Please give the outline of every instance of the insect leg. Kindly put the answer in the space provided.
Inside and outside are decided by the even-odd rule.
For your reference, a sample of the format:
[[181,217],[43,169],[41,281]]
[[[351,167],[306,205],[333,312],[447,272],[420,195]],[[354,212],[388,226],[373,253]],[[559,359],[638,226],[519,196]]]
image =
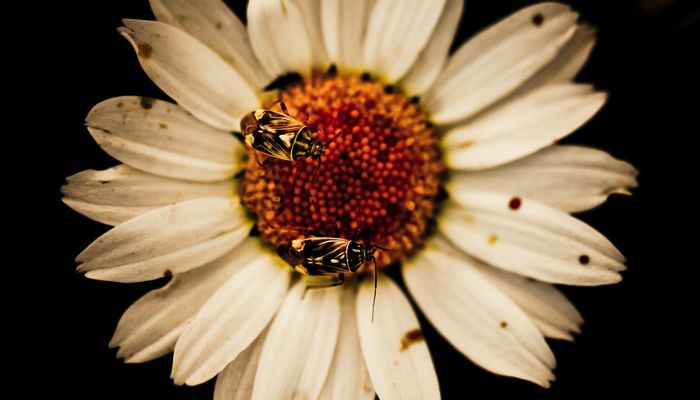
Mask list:
[[279,100],[280,107],[282,111],[285,115],[289,116],[289,113],[287,108],[286,105],[282,99]]
[[344,273],[339,273],[337,276],[338,280],[329,284],[323,285],[308,285],[306,286],[302,295],[302,300],[305,296],[307,291],[311,289],[320,289],[334,287],[338,286],[343,285],[345,281],[345,277]]
[[271,107],[278,104],[280,105],[280,108],[283,114],[290,116],[290,115],[286,106],[286,105],[280,96],[272,105]]

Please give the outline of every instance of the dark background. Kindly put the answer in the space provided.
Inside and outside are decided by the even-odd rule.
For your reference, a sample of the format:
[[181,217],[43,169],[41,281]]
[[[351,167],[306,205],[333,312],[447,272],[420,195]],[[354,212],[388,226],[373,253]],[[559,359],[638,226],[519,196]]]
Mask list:
[[[579,215],[611,239],[628,258],[629,269],[620,285],[592,288],[564,288],[587,320],[581,336],[573,343],[550,341],[558,360],[557,381],[547,391],[529,383],[493,375],[475,366],[453,349],[422,320],[445,399],[497,397],[555,399],[626,395],[639,391],[670,396],[684,383],[683,368],[671,358],[693,357],[687,352],[695,348],[693,324],[698,312],[682,311],[682,304],[689,304],[692,295],[681,286],[691,278],[687,271],[697,268],[697,261],[681,260],[695,248],[682,246],[683,228],[694,218],[692,213],[694,159],[683,152],[695,148],[690,139],[698,134],[697,66],[691,59],[699,51],[700,6],[697,1],[650,0],[624,1],[583,0],[571,2],[586,20],[599,27],[599,42],[579,79],[611,92],[607,106],[589,123],[564,142],[601,147],[617,157],[632,162],[641,172],[634,197],[612,197],[604,207]],[[212,398],[213,381],[195,388],[174,386],[169,378],[171,360],[169,356],[146,364],[124,365],[107,345],[122,311],[149,289],[160,286],[162,282],[125,285],[87,280],[75,272],[73,257],[107,228],[74,212],[60,202],[59,188],[65,177],[85,169],[103,169],[117,164],[93,142],[83,125],[86,113],[99,101],[118,95],[144,95],[164,97],[143,73],[129,44],[115,32],[122,17],[152,19],[147,0],[56,2],[41,11],[44,41],[27,43],[40,51],[41,93],[45,111],[27,122],[30,127],[51,127],[41,134],[39,159],[48,172],[40,177],[41,210],[49,214],[40,225],[27,224],[34,229],[41,226],[40,247],[25,255],[41,265],[32,275],[28,292],[20,301],[35,299],[23,315],[21,334],[32,341],[28,351],[19,345],[26,365],[15,369],[34,382],[24,387],[35,393],[44,390],[73,399],[95,399]],[[456,44],[490,23],[532,2],[520,1],[468,0]],[[245,2],[229,2],[240,16],[245,14]],[[672,212],[690,210],[685,219],[671,216]]]

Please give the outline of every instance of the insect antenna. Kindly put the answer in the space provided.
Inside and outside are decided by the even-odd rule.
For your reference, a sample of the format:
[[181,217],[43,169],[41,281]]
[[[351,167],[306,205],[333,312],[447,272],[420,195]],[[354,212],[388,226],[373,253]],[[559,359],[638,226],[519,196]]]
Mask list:
[[377,290],[378,276],[378,268],[376,260],[373,256],[372,258],[374,265],[374,290],[372,307],[371,322],[373,323],[375,311],[376,299]]
[[341,136],[346,132],[342,131],[341,132],[334,135],[331,139],[326,142],[322,142],[322,144],[324,147],[324,148],[329,145],[336,139]]
[[326,235],[315,230],[308,228],[299,227],[291,226],[281,226],[274,224],[268,219],[264,218],[264,219],[268,226],[272,227],[273,229],[285,231],[294,231],[299,232],[305,234],[309,234],[318,237],[322,237],[326,236]]

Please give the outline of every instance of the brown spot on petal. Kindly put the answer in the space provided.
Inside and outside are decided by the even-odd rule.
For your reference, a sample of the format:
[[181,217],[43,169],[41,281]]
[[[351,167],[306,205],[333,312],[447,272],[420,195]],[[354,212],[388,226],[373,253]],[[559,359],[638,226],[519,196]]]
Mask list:
[[123,102],[118,102],[116,106],[118,107],[116,108],[122,108],[123,106]]
[[153,49],[151,45],[147,43],[142,43],[137,46],[138,50],[138,56],[139,56],[143,58],[148,58],[152,55]]
[[223,26],[221,22],[217,21],[215,25],[218,30],[222,29]]
[[173,276],[173,275],[172,271],[168,269],[169,270],[165,270],[163,276],[165,277],[169,277]]
[[508,325],[507,321],[501,321],[500,323],[500,327],[503,328],[507,328]]
[[406,332],[401,340],[401,347],[400,351],[402,352],[409,348],[411,345],[424,340],[422,332],[419,327]]
[[589,264],[590,260],[590,258],[589,256],[584,254],[579,257],[579,263],[583,265],[585,265]]
[[140,104],[140,106],[144,109],[148,110],[152,108],[155,102],[155,99],[150,97],[141,97]]
[[281,10],[284,16],[288,15],[287,14],[287,8],[285,3],[284,0],[279,0],[280,4]]
[[498,240],[498,236],[494,235],[490,235],[488,238],[488,243],[491,245],[495,244]]
[[509,202],[509,204],[508,205],[511,210],[517,210],[521,207],[522,203],[522,200],[518,197],[513,197]]
[[540,26],[542,25],[544,21],[544,16],[540,13],[536,13],[532,18],[532,23],[536,26]]
[[166,129],[168,128],[167,124],[163,123],[159,123],[159,127],[162,129]]

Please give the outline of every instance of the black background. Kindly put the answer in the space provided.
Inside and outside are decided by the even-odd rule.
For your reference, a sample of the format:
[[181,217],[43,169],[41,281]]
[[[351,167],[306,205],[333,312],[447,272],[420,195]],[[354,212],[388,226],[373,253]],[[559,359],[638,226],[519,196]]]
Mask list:
[[[691,300],[678,283],[690,279],[684,271],[697,267],[697,263],[675,258],[694,249],[680,246],[681,231],[667,223],[673,210],[685,210],[688,190],[693,187],[694,160],[681,154],[692,146],[691,137],[697,134],[698,93],[694,86],[697,67],[690,58],[699,50],[698,31],[700,12],[699,3],[668,0],[610,1],[572,1],[585,19],[599,28],[599,42],[579,79],[611,92],[607,106],[589,123],[564,142],[601,147],[617,157],[632,162],[641,172],[634,197],[614,197],[602,207],[579,215],[611,239],[629,259],[623,283],[603,288],[564,288],[587,320],[582,335],[573,343],[550,341],[558,360],[557,381],[547,390],[513,379],[495,376],[475,366],[455,351],[422,320],[445,399],[500,397],[554,399],[625,395],[640,391],[669,396],[683,384],[682,367],[670,360],[694,348],[692,324],[698,312],[683,314],[679,305]],[[22,354],[27,365],[16,369],[34,382],[23,387],[33,392],[45,390],[74,399],[212,398],[213,381],[194,388],[174,386],[169,378],[170,356],[145,364],[125,365],[106,346],[122,312],[143,293],[163,282],[124,285],[87,280],[74,271],[73,257],[107,228],[75,213],[61,203],[59,189],[65,177],[85,169],[101,169],[116,165],[93,141],[83,126],[86,113],[99,101],[118,95],[146,95],[165,98],[143,73],[129,44],[115,32],[122,17],[153,19],[146,0],[84,2],[56,2],[41,11],[44,40],[30,45],[41,48],[41,93],[47,109],[27,125],[52,128],[42,133],[40,160],[48,172],[32,179],[41,189],[42,212],[48,212],[48,227],[43,219],[39,247],[28,255],[42,266],[31,277],[28,297],[40,294],[37,304],[21,310],[31,344]],[[468,0],[456,44],[480,29],[530,2],[518,1]],[[240,16],[245,14],[245,3],[229,2]]]

